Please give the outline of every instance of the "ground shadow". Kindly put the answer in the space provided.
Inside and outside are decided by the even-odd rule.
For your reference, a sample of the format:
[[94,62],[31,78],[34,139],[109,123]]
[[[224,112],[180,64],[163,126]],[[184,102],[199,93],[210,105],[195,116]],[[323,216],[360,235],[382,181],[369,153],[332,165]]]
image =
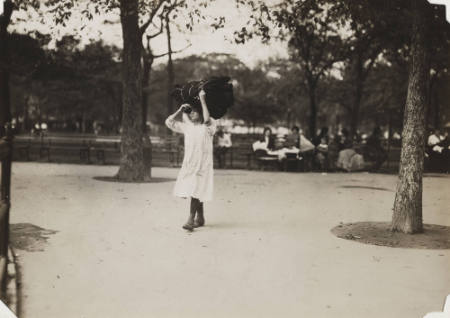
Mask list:
[[386,191],[393,192],[393,190],[385,188],[377,187],[366,186],[348,185],[343,185],[339,187],[341,188],[356,189],[368,189],[373,190]]
[[430,178],[450,178],[450,175],[449,174],[441,173],[434,173],[428,172],[430,173],[425,173],[424,172],[423,177]]
[[45,229],[29,223],[20,223],[16,224],[10,224],[10,242],[11,246],[15,249],[25,250],[30,252],[43,251],[46,244],[49,238],[48,236],[52,235],[57,233],[57,231]]
[[177,180],[173,178],[167,178],[153,177],[149,180],[145,181],[127,181],[119,180],[117,177],[113,176],[97,176],[92,178],[95,179],[93,180],[108,182],[127,183],[156,183],[171,182]]
[[438,225],[425,224],[423,233],[413,234],[414,235],[397,232],[392,232],[390,229],[391,224],[387,222],[360,222],[356,223],[340,224],[330,231],[338,237],[343,239],[352,240],[362,243],[382,246],[402,248],[429,249],[450,249],[450,227]]

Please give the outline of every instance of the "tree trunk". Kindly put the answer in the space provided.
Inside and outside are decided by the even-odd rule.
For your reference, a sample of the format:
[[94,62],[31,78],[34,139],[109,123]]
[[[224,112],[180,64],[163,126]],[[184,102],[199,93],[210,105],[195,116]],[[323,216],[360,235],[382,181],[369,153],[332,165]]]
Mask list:
[[352,144],[356,135],[357,137],[357,133],[359,122],[359,116],[363,90],[364,81],[363,76],[363,59],[360,53],[356,59],[355,64],[355,75],[353,103],[352,102],[351,111],[352,109],[350,116],[351,120],[350,125],[350,133],[349,138]]
[[147,131],[148,104],[149,96],[149,87],[151,70],[154,59],[154,57],[149,45],[148,52],[144,52],[143,65],[142,91],[142,125],[144,133],[144,161],[145,171],[146,175],[151,176],[152,160],[152,147],[151,140],[149,135],[151,131]]
[[433,103],[432,101],[432,106],[434,110],[434,127],[439,128],[441,128],[441,114],[440,109],[439,98],[437,90],[435,90],[433,94],[434,96]]
[[309,126],[309,130],[310,136],[308,136],[312,139],[314,139],[316,134],[316,123],[317,113],[316,94],[315,96],[316,89],[316,85],[312,84],[309,84],[309,93],[310,107]]
[[3,13],[0,17],[0,135],[4,135],[5,124],[11,121],[10,102],[9,79],[8,46],[8,33],[7,28],[10,23],[11,17],[13,10],[13,5],[11,1],[8,0],[3,3],[4,8]]
[[142,114],[144,133],[146,130],[146,125],[148,113],[148,97],[149,99],[148,89],[150,81],[150,75],[151,69],[153,62],[153,58],[151,57],[151,53],[147,52],[144,56],[143,63],[143,68],[142,89]]
[[142,41],[142,37],[139,29],[138,18],[138,0],[120,0],[121,21],[123,41],[122,82],[123,90],[122,132],[121,137],[121,152],[120,167],[117,176],[119,180],[130,181],[141,181],[150,178],[146,171],[144,162],[143,139],[142,114],[142,71],[141,67]]
[[409,79],[408,90],[402,135],[402,146],[400,162],[399,180],[397,186],[392,219],[391,229],[394,231],[399,231],[410,234],[423,232],[422,213],[422,181],[424,154],[425,132],[425,114],[429,76],[429,50],[427,41],[428,23],[428,6],[425,0],[413,0],[412,3],[414,19],[413,19],[411,51],[411,62],[409,74]]
[[167,105],[168,115],[172,114],[173,112],[173,101],[171,93],[172,90],[174,85],[174,70],[173,66],[172,55],[173,51],[172,50],[171,41],[170,22],[168,16],[166,16],[166,30],[168,49],[168,63],[167,67],[168,75],[168,86]]

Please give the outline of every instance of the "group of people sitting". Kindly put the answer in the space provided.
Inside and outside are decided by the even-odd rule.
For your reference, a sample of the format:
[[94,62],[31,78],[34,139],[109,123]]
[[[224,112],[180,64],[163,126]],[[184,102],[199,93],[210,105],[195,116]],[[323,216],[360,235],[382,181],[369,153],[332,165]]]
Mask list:
[[427,140],[426,151],[425,153],[427,169],[431,171],[441,172],[448,173],[450,169],[450,141],[447,133],[441,134],[440,129],[434,129],[430,135]]
[[[348,130],[344,128],[334,135],[330,135],[327,127],[323,127],[317,135],[310,141],[301,133],[299,126],[294,126],[288,135],[275,135],[270,127],[265,127],[262,136],[252,144],[252,148],[257,156],[268,156],[278,159],[281,168],[286,161],[301,160],[305,170],[328,171],[340,170],[347,171],[358,171],[365,170],[378,171],[387,160],[388,155],[383,143],[383,137],[382,130],[377,125],[368,137],[350,138]],[[436,128],[428,137],[426,145],[425,161],[427,170],[448,173],[450,169],[450,141],[447,134],[443,134]],[[232,146],[231,134],[220,128],[216,135],[216,140],[214,152],[219,168],[224,168],[226,155]]]
[[310,141],[301,133],[299,127],[295,126],[291,130],[290,134],[277,138],[269,127],[266,127],[260,140],[255,141],[252,146],[253,150],[256,154],[277,157],[280,163],[290,158],[295,158],[304,160],[303,164],[305,168],[309,170],[330,171],[338,170],[355,171],[367,169],[378,170],[387,159],[387,153],[382,144],[382,138],[381,129],[377,126],[372,133],[363,143],[364,147],[354,146],[353,140],[350,140],[348,131],[344,129],[334,136],[330,136],[327,127],[323,127],[317,135]]

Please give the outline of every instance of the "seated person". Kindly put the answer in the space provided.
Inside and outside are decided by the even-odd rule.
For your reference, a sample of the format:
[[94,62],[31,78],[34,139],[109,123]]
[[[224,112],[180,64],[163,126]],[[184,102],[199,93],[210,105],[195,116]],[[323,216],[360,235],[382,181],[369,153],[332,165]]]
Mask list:
[[289,148],[295,148],[300,149],[300,138],[299,127],[295,126],[293,128],[292,126],[291,132],[290,134],[286,136],[286,140],[285,142],[284,147]]
[[365,158],[369,161],[374,162],[372,169],[377,171],[387,159],[387,154],[386,150],[382,147],[382,135],[380,127],[376,126],[373,130],[371,136],[367,139],[365,153]]
[[253,143],[252,147],[254,152],[255,151],[260,150],[265,150],[267,153],[272,152],[275,150],[275,139],[272,133],[272,131],[269,127],[265,127],[263,131],[263,135],[262,135],[261,139]]
[[320,132],[319,134],[314,140],[313,144],[315,145],[316,149],[316,162],[320,170],[327,170],[328,166],[328,145],[329,141],[328,134],[328,129],[327,127],[323,127]]
[[347,129],[345,128],[343,128],[340,133],[338,133],[337,139],[339,146],[339,151],[352,148],[352,142],[349,136],[349,133]]
[[332,171],[336,169],[337,168],[336,164],[338,159],[340,149],[340,145],[339,136],[337,135],[332,137],[331,136],[327,149],[327,166],[328,170]]
[[426,152],[429,158],[430,166],[431,169],[441,172],[446,172],[449,168],[449,148],[448,143],[445,136],[441,136],[439,129],[435,129],[433,133],[428,138],[427,143]]
[[229,133],[225,132],[221,129],[219,129],[216,135],[216,146],[214,149],[214,154],[218,162],[219,169],[224,167],[225,156],[228,151],[229,147],[230,149],[232,145],[231,139],[231,135]]
[[363,156],[355,151],[354,149],[345,149],[340,151],[338,157],[338,159],[336,165],[339,168],[344,170],[348,172],[359,171],[364,169],[365,168],[365,164]]
[[287,135],[285,143],[283,148],[278,151],[278,155],[280,160],[284,159],[288,156],[292,156],[293,154],[297,155],[297,158],[302,157],[309,157],[313,155],[315,147],[312,143],[301,134],[299,127],[295,126],[291,129],[291,134]]

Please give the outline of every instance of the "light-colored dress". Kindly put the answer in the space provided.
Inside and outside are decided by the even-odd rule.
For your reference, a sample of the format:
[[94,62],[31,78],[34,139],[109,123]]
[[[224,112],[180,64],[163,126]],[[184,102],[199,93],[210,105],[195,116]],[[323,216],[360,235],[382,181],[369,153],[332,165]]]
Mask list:
[[166,119],[166,126],[173,131],[184,134],[184,158],[173,192],[175,196],[182,197],[193,197],[198,199],[203,202],[212,200],[213,194],[213,138],[216,131],[216,122],[211,118],[209,124],[201,124],[195,125],[188,120],[179,121],[171,117]]

